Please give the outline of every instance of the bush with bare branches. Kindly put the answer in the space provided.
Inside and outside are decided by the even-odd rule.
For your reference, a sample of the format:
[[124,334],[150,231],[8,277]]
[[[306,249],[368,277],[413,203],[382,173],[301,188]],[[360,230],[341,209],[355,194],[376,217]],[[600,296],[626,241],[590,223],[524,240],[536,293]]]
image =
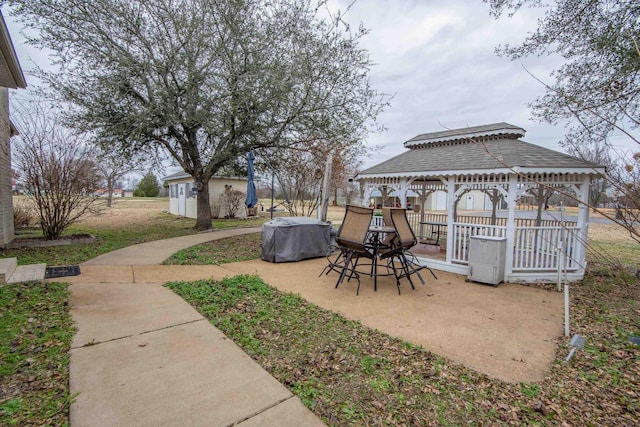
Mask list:
[[220,202],[223,209],[226,213],[225,218],[231,219],[235,218],[246,197],[246,194],[240,190],[227,187],[224,192],[220,197]]
[[29,226],[34,223],[34,215],[33,210],[26,206],[14,206],[13,210],[13,214],[14,226],[18,228],[24,228]]
[[29,110],[20,112],[18,125],[20,130],[20,136],[14,147],[18,165],[21,171],[29,202],[37,214],[45,239],[54,240],[59,238],[64,230],[84,216],[98,213],[103,203],[93,195],[99,184],[99,178],[91,158],[91,153],[78,136],[60,125],[52,111],[47,111],[42,105],[35,105]]

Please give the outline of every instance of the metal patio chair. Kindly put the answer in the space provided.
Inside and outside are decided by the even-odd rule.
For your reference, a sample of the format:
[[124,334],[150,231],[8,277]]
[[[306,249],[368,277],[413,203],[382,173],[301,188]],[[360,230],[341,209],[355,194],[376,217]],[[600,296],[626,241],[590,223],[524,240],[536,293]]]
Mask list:
[[407,278],[411,285],[412,289],[415,289],[411,276],[415,273],[423,285],[425,284],[424,280],[420,274],[420,270],[427,268],[437,281],[437,276],[428,266],[420,264],[415,256],[409,250],[418,243],[418,241],[408,221],[406,214],[406,209],[400,208],[385,208],[383,211],[383,217],[388,217],[396,231],[395,236],[392,237],[392,245],[391,249],[380,253],[380,259],[388,259],[388,266],[395,269],[394,260],[397,260],[401,264],[400,273],[395,275],[398,279]]
[[373,213],[373,209],[351,205],[347,205],[345,211],[345,215],[336,237],[337,248],[340,250],[333,260],[330,254],[327,258],[329,263],[319,275],[326,274],[332,271],[337,271],[340,275],[335,285],[336,289],[343,281],[346,276],[348,280],[355,277],[358,281],[357,295],[359,293],[360,281],[359,274],[356,269],[359,259],[364,258],[373,259],[374,255],[371,247],[368,242],[368,235]]

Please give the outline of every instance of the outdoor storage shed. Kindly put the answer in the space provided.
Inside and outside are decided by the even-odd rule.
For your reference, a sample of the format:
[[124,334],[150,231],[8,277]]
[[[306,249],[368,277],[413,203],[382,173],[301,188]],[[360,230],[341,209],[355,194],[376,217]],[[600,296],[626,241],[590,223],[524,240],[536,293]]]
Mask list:
[[280,262],[297,261],[305,259],[326,256],[329,250],[331,222],[321,222],[317,219],[302,217],[280,217],[267,222],[262,226],[262,260],[279,263]]

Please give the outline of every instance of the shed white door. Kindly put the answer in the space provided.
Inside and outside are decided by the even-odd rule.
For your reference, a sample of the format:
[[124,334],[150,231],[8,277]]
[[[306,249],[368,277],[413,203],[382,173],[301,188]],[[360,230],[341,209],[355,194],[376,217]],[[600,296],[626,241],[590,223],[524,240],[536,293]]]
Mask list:
[[187,186],[183,184],[178,184],[178,214],[181,216],[186,216],[186,188]]
[[468,210],[473,210],[474,206],[474,196],[472,195],[468,195],[466,196],[466,200],[465,209]]

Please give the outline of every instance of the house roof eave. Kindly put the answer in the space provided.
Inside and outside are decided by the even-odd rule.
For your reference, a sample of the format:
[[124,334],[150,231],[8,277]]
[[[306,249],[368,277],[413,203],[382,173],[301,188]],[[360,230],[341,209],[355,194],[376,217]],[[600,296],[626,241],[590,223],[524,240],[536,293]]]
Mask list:
[[6,71],[8,71],[10,75],[8,79],[2,78],[4,86],[13,89],[22,88],[26,88],[27,84],[10,35],[3,15],[0,11],[0,52]]

